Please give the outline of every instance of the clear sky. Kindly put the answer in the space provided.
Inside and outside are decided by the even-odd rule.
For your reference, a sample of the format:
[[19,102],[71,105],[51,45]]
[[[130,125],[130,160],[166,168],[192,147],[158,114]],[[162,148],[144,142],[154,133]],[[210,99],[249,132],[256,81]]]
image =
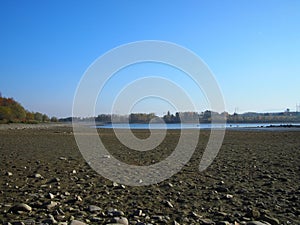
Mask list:
[[[0,5],[0,90],[3,96],[12,97],[29,110],[42,112],[52,116],[64,117],[71,115],[73,98],[79,81],[90,64],[110,49],[129,42],[144,40],[160,40],[174,42],[195,52],[210,68],[218,82],[224,96],[227,111],[231,113],[237,108],[238,112],[257,111],[261,112],[272,111],[280,111],[290,108],[293,112],[300,98],[300,0],[251,0],[173,1],[162,1],[158,0],[148,1],[131,0],[125,1],[106,0],[100,1],[58,1],[54,0],[32,1],[1,0]],[[116,76],[107,93],[107,103],[101,103],[98,109],[99,113],[106,111],[110,92],[117,92],[125,80]],[[161,114],[168,108],[150,101],[146,104],[150,109],[137,106],[136,110],[152,111]],[[192,98],[198,102],[201,97],[196,94]],[[181,85],[189,87],[188,81],[183,80]],[[205,110],[205,104],[200,103],[199,110]],[[127,73],[129,82],[131,75]]]

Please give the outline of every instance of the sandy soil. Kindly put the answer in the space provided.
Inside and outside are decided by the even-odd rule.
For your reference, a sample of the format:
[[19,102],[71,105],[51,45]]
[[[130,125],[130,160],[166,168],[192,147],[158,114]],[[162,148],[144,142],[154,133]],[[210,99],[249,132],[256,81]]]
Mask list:
[[[213,164],[205,171],[200,173],[197,168],[209,136],[209,130],[202,131],[197,149],[189,163],[176,175],[161,183],[144,187],[133,187],[120,185],[104,178],[91,169],[81,156],[75,141],[71,127],[59,126],[16,127],[0,128],[0,172],[1,176],[0,185],[0,223],[22,221],[26,224],[66,222],[77,220],[90,224],[105,224],[115,222],[126,223],[126,219],[132,224],[215,224],[251,224],[250,220],[273,224],[300,224],[300,131],[281,130],[276,132],[257,130],[239,131],[235,130],[227,131],[223,145]],[[158,148],[143,154],[126,148],[117,140],[112,130],[98,130],[106,146],[115,157],[127,163],[135,165],[145,165],[160,161],[171,153],[178,140],[181,131],[172,130],[168,132],[166,139]],[[135,135],[144,139],[149,135],[148,131],[138,130]],[[23,203],[29,205],[30,209],[16,208],[17,203]]]

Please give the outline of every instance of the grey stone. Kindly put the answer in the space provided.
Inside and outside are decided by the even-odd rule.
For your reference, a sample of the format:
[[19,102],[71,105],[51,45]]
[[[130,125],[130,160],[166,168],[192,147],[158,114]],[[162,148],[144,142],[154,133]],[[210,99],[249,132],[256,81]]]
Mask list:
[[19,221],[15,222],[12,222],[12,225],[25,225],[24,222],[20,222]]
[[8,176],[12,176],[13,174],[14,173],[7,171],[9,172],[6,172],[7,177]]
[[278,219],[272,217],[267,215],[263,215],[260,219],[269,223],[272,225],[279,225],[280,223]]
[[50,217],[42,221],[43,223],[48,224],[56,224],[57,222],[53,216],[51,215],[48,216]]
[[72,220],[69,225],[87,225],[87,224],[81,221],[76,220]]
[[212,221],[213,220],[207,219],[200,219],[201,224],[206,225],[213,225],[216,223]]
[[226,221],[220,221],[215,224],[217,225],[230,225],[230,222]]
[[45,208],[47,208],[49,210],[53,208],[58,205],[58,203],[54,201],[51,201],[45,204]]
[[267,225],[265,223],[258,221],[249,221],[251,222],[247,222],[246,225]]
[[118,224],[128,225],[129,224],[128,219],[124,217],[119,217],[121,218],[117,218],[116,221]]
[[101,208],[97,206],[93,205],[89,205],[88,207],[88,211],[93,213],[94,212],[101,211]]
[[55,195],[51,193],[49,193],[48,196],[48,198],[53,199],[55,198]]
[[43,176],[41,174],[37,173],[36,174],[35,173],[33,177],[36,178],[43,179]]
[[23,203],[19,203],[21,204],[18,204],[9,209],[9,212],[11,212],[15,213],[20,211],[23,212],[28,212],[32,211],[32,208],[28,205]]

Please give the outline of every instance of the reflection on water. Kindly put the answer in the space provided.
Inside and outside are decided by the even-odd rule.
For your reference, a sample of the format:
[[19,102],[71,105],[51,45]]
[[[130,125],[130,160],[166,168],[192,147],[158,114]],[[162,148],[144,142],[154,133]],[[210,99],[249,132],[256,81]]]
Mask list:
[[234,124],[230,123],[225,124],[209,124],[205,123],[197,124],[182,124],[178,123],[166,124],[161,123],[143,124],[145,123],[137,124],[133,124],[117,123],[115,124],[108,124],[96,126],[96,128],[104,128],[125,129],[157,129],[212,129],[229,128],[227,129],[234,128],[263,128],[271,126],[291,125],[296,126],[300,126],[300,123],[291,123],[293,124],[287,123],[238,123]]

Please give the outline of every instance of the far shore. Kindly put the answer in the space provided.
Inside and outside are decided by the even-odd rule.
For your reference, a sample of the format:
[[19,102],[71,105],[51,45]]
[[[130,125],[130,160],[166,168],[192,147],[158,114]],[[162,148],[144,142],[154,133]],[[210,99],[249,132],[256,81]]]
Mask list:
[[34,124],[18,123],[0,124],[0,130],[18,129],[38,129],[42,128],[46,129],[52,127],[71,127],[72,125],[72,123],[66,122],[62,123],[60,122],[56,123],[53,122],[49,123],[42,123]]

